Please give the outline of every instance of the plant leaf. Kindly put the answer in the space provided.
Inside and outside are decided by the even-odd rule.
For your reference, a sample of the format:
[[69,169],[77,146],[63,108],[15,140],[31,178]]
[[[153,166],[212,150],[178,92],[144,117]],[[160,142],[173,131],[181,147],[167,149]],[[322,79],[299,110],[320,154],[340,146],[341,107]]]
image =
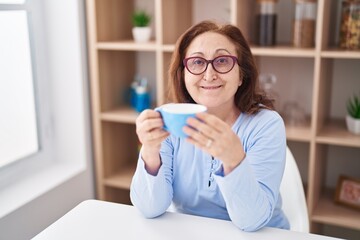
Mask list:
[[347,104],[347,111],[350,116],[356,119],[360,119],[360,98],[356,95],[352,96],[354,97],[348,99]]

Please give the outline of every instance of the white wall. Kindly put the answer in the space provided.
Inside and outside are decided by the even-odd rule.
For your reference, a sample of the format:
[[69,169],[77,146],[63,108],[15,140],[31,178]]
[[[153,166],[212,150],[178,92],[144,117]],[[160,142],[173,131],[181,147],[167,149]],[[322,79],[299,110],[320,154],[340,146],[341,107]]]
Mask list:
[[0,219],[0,240],[19,240],[30,239],[54,222],[79,203],[86,199],[94,198],[93,179],[91,168],[74,177],[25,205],[6,216]]

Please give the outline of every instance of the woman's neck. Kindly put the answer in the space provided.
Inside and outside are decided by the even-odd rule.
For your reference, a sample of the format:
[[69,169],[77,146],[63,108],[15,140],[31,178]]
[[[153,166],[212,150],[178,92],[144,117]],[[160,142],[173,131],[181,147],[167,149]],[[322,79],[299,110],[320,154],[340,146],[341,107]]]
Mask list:
[[233,125],[240,114],[240,110],[234,105],[231,105],[233,106],[227,108],[222,106],[220,107],[214,108],[210,108],[209,107],[208,112],[216,116],[231,126]]

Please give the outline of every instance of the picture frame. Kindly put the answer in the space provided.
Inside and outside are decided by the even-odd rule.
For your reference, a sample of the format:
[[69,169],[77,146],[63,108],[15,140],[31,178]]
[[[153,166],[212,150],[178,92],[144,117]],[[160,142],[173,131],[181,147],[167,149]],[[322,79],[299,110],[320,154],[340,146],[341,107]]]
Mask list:
[[335,198],[335,202],[342,205],[354,208],[355,209],[360,210],[360,179],[356,179],[352,177],[341,175],[338,180],[336,190]]

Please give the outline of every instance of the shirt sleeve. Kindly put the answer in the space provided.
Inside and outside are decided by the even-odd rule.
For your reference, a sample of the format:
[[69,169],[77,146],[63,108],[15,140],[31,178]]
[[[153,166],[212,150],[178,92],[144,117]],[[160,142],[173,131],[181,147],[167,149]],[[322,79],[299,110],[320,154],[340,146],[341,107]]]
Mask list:
[[285,165],[286,151],[286,139],[285,128],[281,118],[277,113],[272,113],[272,118],[255,122],[251,130],[245,132],[244,136],[239,136],[243,143],[246,156],[239,166],[227,175],[223,176],[220,171],[215,173],[215,179],[218,185],[226,203],[227,210],[232,221],[236,226],[245,231],[255,231],[264,226],[270,221],[279,196],[279,189]]
[[154,218],[164,213],[171,204],[173,194],[172,183],[172,146],[169,138],[163,142],[160,153],[162,163],[157,175],[155,176],[149,174],[145,168],[145,164],[141,156],[141,150],[140,152],[136,170],[131,183],[130,190],[130,198],[133,205],[147,218]]

